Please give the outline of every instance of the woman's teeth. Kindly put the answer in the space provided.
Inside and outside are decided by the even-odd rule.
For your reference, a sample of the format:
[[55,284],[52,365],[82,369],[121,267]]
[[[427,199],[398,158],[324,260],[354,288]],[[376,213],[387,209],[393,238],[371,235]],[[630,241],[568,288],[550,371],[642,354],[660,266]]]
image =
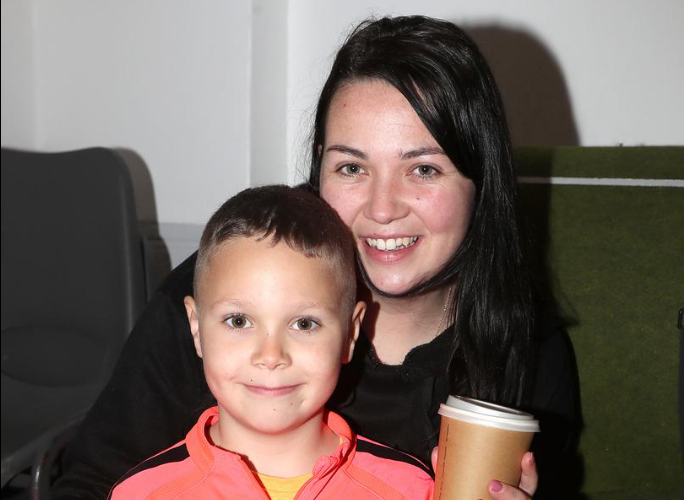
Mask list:
[[401,238],[379,239],[370,238],[366,238],[366,243],[372,247],[382,251],[391,251],[398,250],[402,248],[407,248],[414,245],[418,239],[418,237],[405,237]]

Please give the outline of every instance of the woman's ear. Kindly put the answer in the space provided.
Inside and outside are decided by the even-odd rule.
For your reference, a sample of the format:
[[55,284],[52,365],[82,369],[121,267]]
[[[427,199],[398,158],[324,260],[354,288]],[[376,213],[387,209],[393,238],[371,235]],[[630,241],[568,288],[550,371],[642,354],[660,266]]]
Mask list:
[[198,309],[195,300],[190,296],[186,296],[184,299],[184,303],[189,322],[190,328],[193,338],[194,345],[198,356],[202,358],[201,340],[200,335]]
[[345,364],[351,361],[356,342],[360,333],[361,326],[366,310],[366,304],[362,301],[358,301],[355,306],[351,318],[351,334],[347,352],[345,354],[342,361]]

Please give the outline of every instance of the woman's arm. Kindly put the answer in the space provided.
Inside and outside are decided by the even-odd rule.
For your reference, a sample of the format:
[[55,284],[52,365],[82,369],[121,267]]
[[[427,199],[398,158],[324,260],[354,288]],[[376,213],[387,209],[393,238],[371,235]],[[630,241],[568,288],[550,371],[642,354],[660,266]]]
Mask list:
[[561,500],[579,491],[577,445],[582,421],[581,416],[577,368],[570,339],[562,328],[557,328],[539,339],[535,383],[532,399],[529,409],[540,421],[541,432],[533,440],[532,447],[538,464],[539,482],[535,499],[543,500]]
[[110,381],[86,417],[77,436],[67,449],[63,460],[64,474],[54,486],[52,494],[53,499],[105,499],[114,482],[129,469],[141,461],[181,440],[196,421],[201,411],[211,404],[211,396],[204,380],[201,361],[196,355],[182,300],[184,295],[192,293],[192,271],[195,263],[193,257],[172,272],[145,310],[129,337]]

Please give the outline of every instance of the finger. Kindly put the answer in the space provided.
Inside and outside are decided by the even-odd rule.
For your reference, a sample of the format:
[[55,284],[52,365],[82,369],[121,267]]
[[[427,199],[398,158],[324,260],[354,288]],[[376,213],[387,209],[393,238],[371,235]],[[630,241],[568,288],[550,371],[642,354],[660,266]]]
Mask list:
[[527,452],[523,457],[521,464],[522,472],[520,481],[518,487],[523,491],[527,493],[530,497],[533,496],[536,491],[538,484],[538,473],[536,468],[536,464],[533,452]]
[[531,500],[531,497],[525,492],[519,489],[501,482],[495,480],[488,483],[488,490],[493,499],[498,500]]
[[431,453],[431,460],[433,471],[436,471],[437,467],[438,455],[438,446],[437,446],[435,447],[434,447]]

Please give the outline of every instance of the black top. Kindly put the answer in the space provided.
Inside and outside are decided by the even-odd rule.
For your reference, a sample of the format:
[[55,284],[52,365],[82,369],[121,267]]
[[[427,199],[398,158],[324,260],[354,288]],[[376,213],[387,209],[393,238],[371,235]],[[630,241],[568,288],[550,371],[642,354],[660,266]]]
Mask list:
[[[77,437],[68,447],[64,457],[65,473],[52,491],[55,499],[95,499],[105,497],[116,480],[141,461],[181,440],[198,419],[202,411],[215,402],[205,382],[201,359],[196,355],[182,298],[191,294],[195,259],[194,254],[170,274],[144,312],[128,340],[111,380],[85,419]],[[384,365],[376,360],[370,342],[362,334],[357,343],[352,362],[343,368],[338,388],[328,406],[343,415],[358,433],[412,454],[429,464],[431,449],[436,446],[439,424],[438,405],[446,400],[448,389],[445,375],[449,352],[449,334],[445,332],[429,343],[415,348],[408,354],[403,364],[395,366]],[[576,414],[576,390],[571,351],[564,335],[558,331],[540,340],[535,389],[529,410],[541,419],[542,432],[534,445],[542,482],[557,483],[556,473],[569,443],[573,442]]]

